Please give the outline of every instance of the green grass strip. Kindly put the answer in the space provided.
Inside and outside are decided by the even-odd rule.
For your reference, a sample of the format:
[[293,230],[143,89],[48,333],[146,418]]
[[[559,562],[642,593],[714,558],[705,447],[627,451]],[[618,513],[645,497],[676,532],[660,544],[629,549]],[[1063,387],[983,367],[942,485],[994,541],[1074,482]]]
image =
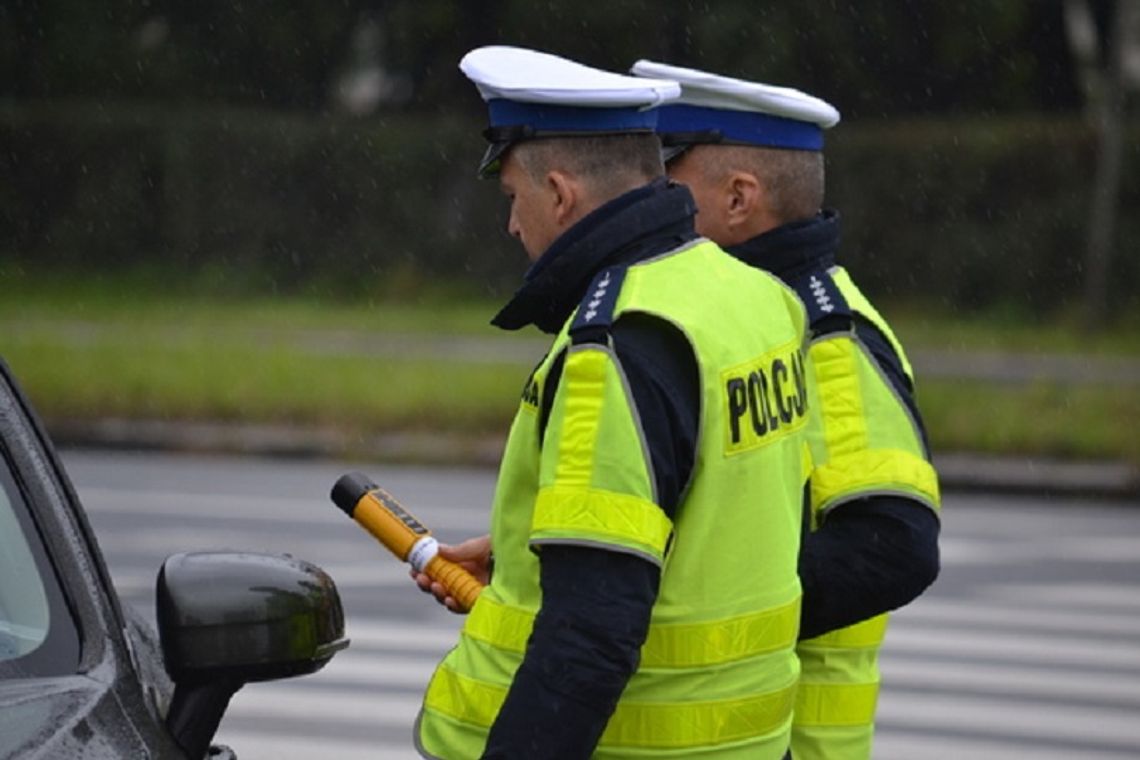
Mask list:
[[[345,302],[324,298],[216,298],[132,281],[6,277],[0,270],[0,351],[47,420],[112,417],[172,420],[242,421],[337,427],[347,432],[431,431],[504,435],[526,376],[545,350],[548,339],[531,329],[507,334],[488,325],[498,302],[442,297]],[[1140,385],[1096,385],[1037,381],[1025,384],[997,384],[919,376],[919,398],[934,449],[1118,459],[1140,463],[1140,443],[1133,434],[1131,421],[1140,419]],[[1072,320],[1039,326],[1001,317],[958,319],[903,309],[885,309],[907,349],[1094,355],[1133,358],[1140,356],[1140,331],[1123,324],[1090,337]]]

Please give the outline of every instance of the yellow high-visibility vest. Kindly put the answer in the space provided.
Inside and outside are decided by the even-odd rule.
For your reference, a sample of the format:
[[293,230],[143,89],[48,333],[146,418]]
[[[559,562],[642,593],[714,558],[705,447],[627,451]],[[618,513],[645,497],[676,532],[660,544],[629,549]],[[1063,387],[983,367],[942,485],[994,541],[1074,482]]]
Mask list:
[[[493,506],[491,532],[496,561],[493,578],[469,614],[456,647],[444,658],[431,679],[417,726],[417,746],[426,757],[478,758],[523,654],[541,599],[537,551],[545,543],[582,543],[638,555],[662,567],[661,583],[639,667],[627,685],[595,751],[597,758],[780,759],[788,748],[798,669],[794,649],[798,631],[800,588],[795,565],[800,540],[808,402],[804,363],[805,314],[795,294],[775,279],[738,261],[703,239],[665,255],[595,279],[592,289],[619,288],[613,315],[640,311],[671,323],[687,338],[699,366],[702,409],[692,482],[671,521],[655,502],[654,480],[637,413],[617,357],[605,343],[571,341],[571,318],[526,386],[507,444]],[[541,394],[556,357],[565,350],[565,360],[545,432],[540,441]],[[593,310],[592,292],[578,310]]]
[[[854,499],[887,494],[908,498],[937,511],[941,505],[937,475],[928,458],[917,423],[877,363],[852,330],[824,335],[813,341],[808,354],[814,373],[819,427],[811,435],[813,462],[810,495],[813,529],[826,519],[827,513]],[[878,653],[887,629],[888,615],[884,615],[799,643],[796,650],[803,668],[793,721],[792,754],[794,760],[863,760],[870,759],[879,684]],[[911,367],[902,348],[891,329],[840,266],[818,277],[829,276],[851,311],[870,321],[888,339],[908,377],[913,378]]]

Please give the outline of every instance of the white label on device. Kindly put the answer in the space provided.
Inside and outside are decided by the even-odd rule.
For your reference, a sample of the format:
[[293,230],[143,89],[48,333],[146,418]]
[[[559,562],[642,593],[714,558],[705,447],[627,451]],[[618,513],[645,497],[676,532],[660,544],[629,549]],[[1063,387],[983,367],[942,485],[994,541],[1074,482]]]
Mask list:
[[425,536],[416,542],[408,554],[408,561],[417,572],[422,572],[430,560],[435,557],[438,552],[439,543],[433,536]]

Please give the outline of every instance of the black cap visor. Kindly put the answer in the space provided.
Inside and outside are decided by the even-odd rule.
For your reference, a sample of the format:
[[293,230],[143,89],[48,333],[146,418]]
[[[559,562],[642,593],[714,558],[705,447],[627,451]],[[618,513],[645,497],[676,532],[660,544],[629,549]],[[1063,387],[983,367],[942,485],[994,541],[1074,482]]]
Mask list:
[[721,144],[725,142],[723,135],[719,130],[712,129],[692,132],[668,132],[659,134],[662,144],[661,156],[663,161],[666,165],[680,157],[686,151],[695,145],[704,144]]
[[484,179],[497,177],[500,171],[503,154],[515,143],[535,136],[535,129],[525,125],[490,127],[483,131],[483,137],[490,143],[479,165],[477,173],[479,177]]
[[674,145],[662,145],[661,155],[663,163],[667,165],[678,158],[691,147],[691,144],[678,144]]
[[484,154],[478,167],[477,174],[480,179],[490,179],[498,176],[501,170],[501,160],[503,155],[513,143],[511,142],[497,142],[489,145]]

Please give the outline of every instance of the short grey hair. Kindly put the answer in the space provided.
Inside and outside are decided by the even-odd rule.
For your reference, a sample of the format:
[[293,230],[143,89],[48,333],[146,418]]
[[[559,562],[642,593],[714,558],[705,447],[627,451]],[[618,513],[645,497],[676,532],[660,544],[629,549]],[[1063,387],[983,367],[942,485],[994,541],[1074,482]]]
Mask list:
[[755,176],[765,188],[770,201],[770,210],[777,220],[783,224],[815,216],[823,205],[825,186],[824,160],[822,152],[737,145],[716,145],[705,151],[700,169],[710,181],[722,180],[731,171],[744,171]]
[[592,194],[601,199],[608,199],[665,174],[658,137],[652,134],[634,133],[630,134],[540,138],[519,143],[511,149],[522,168],[536,181],[541,181],[547,172],[554,170],[566,171],[584,181]]

